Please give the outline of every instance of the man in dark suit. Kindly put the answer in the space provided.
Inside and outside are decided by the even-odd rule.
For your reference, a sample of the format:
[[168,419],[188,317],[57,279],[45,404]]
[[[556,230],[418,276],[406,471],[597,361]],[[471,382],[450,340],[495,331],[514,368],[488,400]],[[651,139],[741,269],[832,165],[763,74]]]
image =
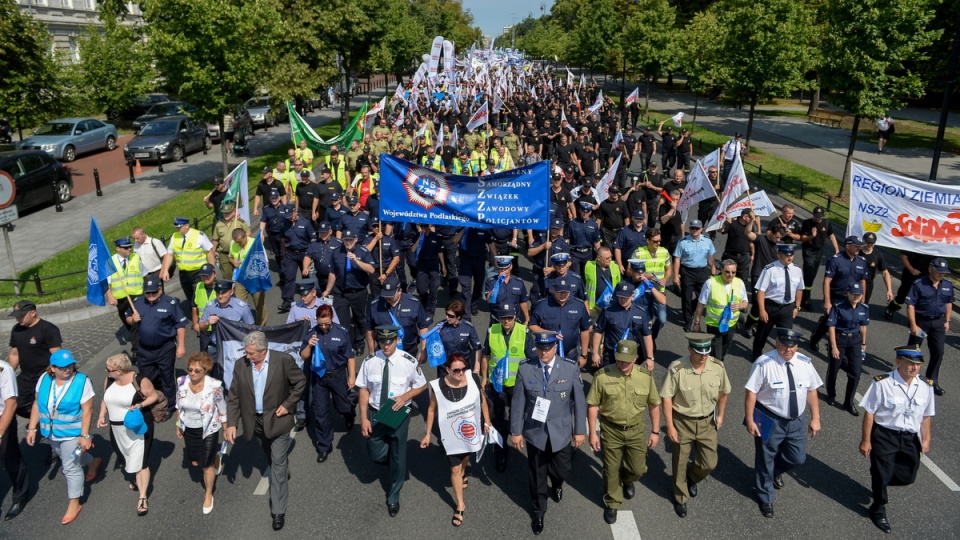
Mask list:
[[256,436],[270,461],[270,504],[274,530],[283,529],[288,493],[288,456],[291,440],[290,434],[295,422],[292,414],[305,387],[305,376],[290,354],[269,350],[267,339],[263,332],[253,331],[244,338],[245,356],[235,363],[233,377],[228,399],[228,419],[224,439],[232,444],[236,441],[238,420],[242,423],[244,439],[249,440]]
[[[562,498],[562,483],[570,473],[573,450],[584,442],[586,430],[586,403],[578,364],[557,354],[558,333],[553,332],[534,332],[538,359],[525,362],[519,366],[511,407],[511,441],[520,451],[529,442],[527,451],[529,470],[530,493],[533,505],[532,530],[535,535],[541,534],[548,495],[558,504]],[[549,490],[547,480],[549,476],[550,482]]]

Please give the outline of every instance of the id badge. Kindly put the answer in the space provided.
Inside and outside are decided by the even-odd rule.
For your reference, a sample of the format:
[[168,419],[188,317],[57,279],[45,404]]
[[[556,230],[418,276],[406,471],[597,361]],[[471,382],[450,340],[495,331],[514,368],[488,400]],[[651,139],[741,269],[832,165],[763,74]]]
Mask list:
[[543,397],[537,397],[532,416],[533,419],[542,423],[546,422],[551,402]]

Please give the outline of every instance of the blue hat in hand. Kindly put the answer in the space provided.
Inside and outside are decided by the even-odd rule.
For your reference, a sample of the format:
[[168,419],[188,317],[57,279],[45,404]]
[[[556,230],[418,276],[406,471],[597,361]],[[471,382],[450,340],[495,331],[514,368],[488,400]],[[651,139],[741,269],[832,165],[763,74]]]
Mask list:
[[123,422],[124,427],[134,432],[138,435],[142,435],[146,433],[148,429],[148,427],[146,423],[141,409],[134,409],[126,411]]

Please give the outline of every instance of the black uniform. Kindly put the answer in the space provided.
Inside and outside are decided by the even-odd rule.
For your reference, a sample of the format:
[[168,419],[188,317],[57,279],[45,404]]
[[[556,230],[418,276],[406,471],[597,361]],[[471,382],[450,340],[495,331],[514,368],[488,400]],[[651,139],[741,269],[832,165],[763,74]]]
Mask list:
[[[946,307],[954,302],[954,288],[952,283],[944,277],[938,284],[934,285],[929,276],[925,276],[916,280],[911,287],[906,299],[906,304],[914,306],[915,312],[915,321],[918,327],[927,334],[928,345],[930,352],[930,361],[926,370],[926,377],[933,380],[938,387],[940,367],[943,359],[945,337]],[[908,345],[920,345],[924,339],[910,333]]]
[[860,329],[869,324],[869,306],[861,302],[854,307],[845,299],[837,302],[833,307],[827,319],[827,327],[835,327],[836,345],[839,351],[839,358],[834,358],[831,351],[829,355],[829,364],[826,385],[827,396],[832,401],[836,396],[836,384],[839,371],[843,367],[847,375],[847,384],[844,396],[844,407],[850,409],[854,407],[854,394],[857,389],[862,371],[863,352],[861,347],[863,342]]
[[[145,296],[138,297],[133,303],[141,317],[139,324],[140,330],[140,340],[138,346],[138,363],[139,371],[142,376],[151,380],[155,387],[165,395],[169,403],[175,403],[177,386],[175,378],[176,344],[177,329],[187,327],[189,323],[188,318],[184,316],[177,300],[162,293],[154,303],[149,302]],[[133,315],[132,308],[124,315],[128,317]]]
[[[348,387],[348,360],[355,357],[348,330],[339,324],[334,325],[325,333],[314,327],[301,345],[301,351],[309,347],[309,341],[314,335],[318,335],[318,343],[326,361],[326,371],[323,377],[318,376],[317,372],[312,371],[310,375],[311,387],[311,405],[313,413],[314,444],[318,454],[329,453],[332,449],[334,429],[331,406],[331,401],[335,411],[341,415],[348,426],[353,424],[358,396],[356,391]],[[304,371],[310,371],[312,367],[312,360],[304,361]]]
[[444,252],[444,247],[441,238],[435,232],[422,232],[413,248],[415,256],[417,275],[417,293],[429,320],[432,320],[437,304],[437,299],[441,281],[441,256]]
[[[367,287],[371,278],[365,271],[348,259],[346,246],[342,245],[337,249],[332,251],[332,266],[336,279],[334,290],[334,308],[341,323],[350,331],[355,351],[363,351],[366,328],[366,311],[369,303]],[[353,252],[359,260],[372,265],[374,261],[371,255],[363,246],[355,245]]]
[[737,276],[745,283],[749,283],[752,270],[750,263],[750,248],[751,242],[747,235],[753,229],[753,222],[743,225],[738,218],[724,225],[727,237],[725,248],[721,259],[733,259],[737,264]]
[[315,230],[310,220],[306,218],[304,214],[299,214],[297,219],[284,232],[285,244],[284,255],[282,261],[282,271],[284,276],[281,287],[281,300],[288,304],[293,303],[295,290],[295,283],[302,270],[302,264],[309,246],[315,236]]
[[810,294],[820,266],[823,248],[828,237],[834,235],[832,224],[824,217],[818,224],[811,218],[804,221],[801,226],[800,235],[810,235],[815,227],[817,231],[817,235],[806,242],[802,242],[802,263],[803,277],[805,285],[803,303],[805,308],[809,308]]

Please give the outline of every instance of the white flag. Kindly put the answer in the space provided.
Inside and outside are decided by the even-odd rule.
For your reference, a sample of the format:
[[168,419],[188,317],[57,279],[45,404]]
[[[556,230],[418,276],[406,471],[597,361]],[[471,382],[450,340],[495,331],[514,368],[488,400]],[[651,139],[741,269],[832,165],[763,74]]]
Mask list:
[[403,124],[404,120],[404,111],[401,107],[400,109],[400,113],[398,117],[393,124],[399,127]]
[[625,101],[625,106],[629,106],[639,99],[639,88],[635,88],[627,97]]
[[730,175],[721,201],[709,223],[705,228],[707,232],[719,229],[727,217],[727,211],[747,190],[747,181],[740,156],[737,154],[734,161],[733,168]]
[[775,208],[765,192],[761,190],[755,193],[751,193],[749,198],[745,198],[731,206],[727,211],[728,217],[739,217],[745,209],[752,208],[755,214],[764,217],[774,214]]
[[453,43],[447,40],[442,40],[443,58],[443,69],[447,81],[452,83],[455,79],[454,67],[455,57],[455,51]]
[[501,109],[501,108],[504,104],[502,100],[499,95],[495,95],[494,98],[494,103],[492,112],[495,113],[499,113]]
[[397,88],[393,97],[394,100],[406,102],[405,93],[402,84],[398,84]]
[[574,77],[573,75],[567,67],[567,84],[568,88],[572,88],[574,84]]
[[702,201],[717,197],[717,194],[706,173],[706,168],[699,159],[695,166],[691,171],[688,178],[688,183],[679,200],[677,206],[677,211],[681,212],[685,223],[687,211],[695,204]]
[[486,101],[473,115],[470,119],[466,127],[468,131],[472,132],[474,129],[487,123],[489,119],[488,104]]
[[620,154],[598,183],[596,187],[596,195],[599,203],[605,201],[608,197],[608,191],[616,175],[621,160],[622,154]]
[[580,81],[580,88],[582,88],[586,85],[586,81],[585,76],[582,72],[581,74]]
[[592,114],[596,112],[603,104],[603,95],[601,90],[598,94],[597,98],[593,105],[588,109],[588,114]]
[[455,149],[457,148],[458,138],[457,127],[455,124],[452,131],[450,146]]
[[384,110],[385,107],[386,97],[384,97],[372,108],[367,112],[365,116],[370,116],[375,115]]
[[615,149],[619,148],[619,146],[621,142],[623,137],[622,130],[618,129],[618,131],[612,142],[612,147]]
[[429,59],[428,72],[431,79],[435,79],[437,75],[441,51],[443,44],[443,36],[436,36],[433,41]]
[[684,116],[684,112],[678,112],[677,114],[671,117],[671,119],[677,128],[682,126],[682,120]]

